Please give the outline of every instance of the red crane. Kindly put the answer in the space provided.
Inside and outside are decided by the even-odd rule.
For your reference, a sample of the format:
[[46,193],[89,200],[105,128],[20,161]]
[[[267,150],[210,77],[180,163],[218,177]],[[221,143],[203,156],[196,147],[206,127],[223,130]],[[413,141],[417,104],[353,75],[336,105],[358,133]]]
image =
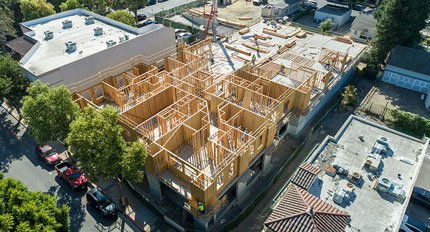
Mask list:
[[216,39],[216,25],[217,7],[217,1],[219,0],[214,0],[212,5],[211,8],[210,14],[207,14],[205,10],[206,1],[205,3],[204,1],[204,7],[203,18],[208,17],[208,23],[205,29],[205,34],[204,38],[206,39],[208,32],[210,24],[212,18],[214,18],[213,25],[213,37],[215,41]]

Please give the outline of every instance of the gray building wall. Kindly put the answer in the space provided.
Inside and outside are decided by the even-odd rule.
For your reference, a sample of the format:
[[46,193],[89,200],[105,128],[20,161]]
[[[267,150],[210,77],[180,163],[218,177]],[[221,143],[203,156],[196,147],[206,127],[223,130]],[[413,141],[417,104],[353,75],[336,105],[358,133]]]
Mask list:
[[315,12],[314,19],[317,23],[319,23],[327,19],[332,19],[333,23],[337,26],[341,26],[342,25],[348,21],[351,15],[352,10],[350,10],[341,16],[330,14],[316,10],[318,11]]
[[430,90],[430,76],[414,72],[400,68],[389,65],[387,65],[382,78],[383,81],[404,88],[413,90],[418,92],[427,94]]

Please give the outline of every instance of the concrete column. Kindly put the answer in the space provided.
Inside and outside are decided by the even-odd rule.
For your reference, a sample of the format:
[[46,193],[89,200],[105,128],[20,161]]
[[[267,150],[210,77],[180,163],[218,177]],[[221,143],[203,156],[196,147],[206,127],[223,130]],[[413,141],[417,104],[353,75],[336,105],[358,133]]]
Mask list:
[[263,154],[263,159],[262,163],[263,161],[262,168],[263,176],[266,176],[268,174],[272,167],[271,160],[271,155],[267,154]]
[[288,123],[287,129],[287,133],[289,134],[296,135],[298,127],[299,127],[299,116],[295,114],[293,114]]
[[237,189],[236,187],[237,194],[236,192],[237,200],[237,204],[241,204],[243,200],[247,197],[246,184],[246,182],[244,182],[239,179],[237,182]]
[[202,231],[207,231],[208,229],[208,222],[206,217],[202,216],[199,217],[193,214],[193,225],[194,229]]
[[150,189],[151,196],[152,194],[156,199],[160,201],[163,200],[164,197],[163,197],[161,189],[161,185],[159,179],[148,172],[145,173],[145,174],[147,177]]

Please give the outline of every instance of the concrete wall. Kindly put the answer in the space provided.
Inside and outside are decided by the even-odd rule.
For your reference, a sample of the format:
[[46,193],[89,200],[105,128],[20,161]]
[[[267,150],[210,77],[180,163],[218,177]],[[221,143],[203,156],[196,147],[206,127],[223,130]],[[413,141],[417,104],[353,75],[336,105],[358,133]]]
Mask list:
[[352,10],[350,10],[341,16],[330,14],[324,12],[318,11],[315,12],[314,19],[317,23],[319,23],[327,19],[332,19],[333,23],[337,26],[341,26],[342,25],[348,21],[351,15]]
[[[295,12],[300,8],[300,2],[298,2],[296,3],[284,8],[272,7],[271,16],[274,17],[281,17],[290,15]],[[263,7],[262,11],[262,13],[264,9]],[[263,13],[262,14],[263,16]]]
[[385,82],[393,84],[397,86],[413,90],[418,92],[427,94],[430,90],[430,76],[425,75],[423,74],[417,73],[403,69],[389,65],[387,65],[386,69],[383,75],[382,80]]
[[[96,74],[100,71],[117,65],[126,61],[138,55],[142,55],[145,57],[153,57],[146,63],[151,64],[163,60],[165,57],[175,53],[176,49],[176,43],[173,28],[161,27],[159,28],[117,45],[102,51],[73,62],[47,73],[38,76],[38,79],[43,83],[47,83],[52,86],[65,85],[69,85],[80,81]],[[27,75],[30,80],[35,76]]]

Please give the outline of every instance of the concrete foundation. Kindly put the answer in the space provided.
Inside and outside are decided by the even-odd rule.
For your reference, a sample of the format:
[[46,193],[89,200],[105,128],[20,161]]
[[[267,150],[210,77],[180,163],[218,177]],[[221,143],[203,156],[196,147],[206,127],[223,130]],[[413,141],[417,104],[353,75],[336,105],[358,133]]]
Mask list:
[[150,191],[151,195],[155,197],[156,199],[160,201],[164,199],[164,197],[161,190],[161,185],[159,179],[148,172],[144,173],[146,174],[148,181],[150,189]]

